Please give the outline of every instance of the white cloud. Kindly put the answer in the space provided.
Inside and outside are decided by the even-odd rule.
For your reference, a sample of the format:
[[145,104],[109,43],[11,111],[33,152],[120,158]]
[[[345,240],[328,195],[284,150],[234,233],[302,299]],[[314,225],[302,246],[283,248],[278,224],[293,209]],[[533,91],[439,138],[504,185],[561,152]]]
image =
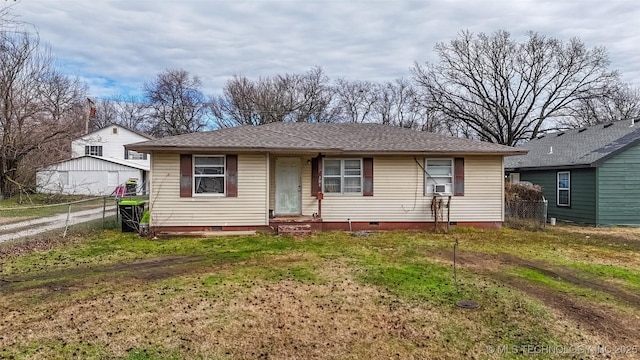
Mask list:
[[410,76],[409,69],[414,62],[435,61],[433,45],[453,38],[462,30],[490,33],[501,28],[519,37],[529,30],[564,40],[578,36],[589,46],[606,46],[612,59],[611,69],[620,69],[624,80],[640,87],[640,50],[637,46],[640,40],[640,32],[635,23],[640,16],[640,9],[631,2],[622,0],[520,1],[500,1],[454,0],[436,2],[379,0],[362,1],[312,0],[226,0],[220,1],[186,0],[178,2],[142,0],[133,1],[107,0],[89,2],[85,0],[60,0],[38,1],[24,0],[13,7],[22,20],[34,24],[38,29],[42,40],[48,43],[66,72],[87,79],[94,96],[108,96],[122,91],[135,92],[166,68],[183,68],[202,79],[208,94],[219,92],[230,75],[241,74],[254,77],[303,72],[314,66],[322,66],[330,77],[379,81]]

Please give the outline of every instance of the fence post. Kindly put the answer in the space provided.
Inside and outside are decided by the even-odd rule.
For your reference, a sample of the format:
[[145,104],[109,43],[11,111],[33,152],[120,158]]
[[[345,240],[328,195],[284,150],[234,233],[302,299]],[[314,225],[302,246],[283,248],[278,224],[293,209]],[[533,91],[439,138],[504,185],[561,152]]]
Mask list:
[[103,197],[103,208],[102,225],[103,230],[105,227],[106,208],[106,197]]
[[63,238],[65,238],[67,233],[69,220],[70,216],[71,208],[71,204],[68,205],[68,210],[65,225],[65,229],[63,234]]

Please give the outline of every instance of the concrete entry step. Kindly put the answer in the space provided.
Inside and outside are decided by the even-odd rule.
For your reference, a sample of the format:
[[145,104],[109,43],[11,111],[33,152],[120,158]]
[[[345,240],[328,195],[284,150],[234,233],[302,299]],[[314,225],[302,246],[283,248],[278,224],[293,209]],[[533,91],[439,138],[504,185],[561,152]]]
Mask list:
[[278,225],[277,230],[278,235],[295,236],[302,236],[311,235],[312,231],[311,225],[307,224],[289,224],[285,225]]

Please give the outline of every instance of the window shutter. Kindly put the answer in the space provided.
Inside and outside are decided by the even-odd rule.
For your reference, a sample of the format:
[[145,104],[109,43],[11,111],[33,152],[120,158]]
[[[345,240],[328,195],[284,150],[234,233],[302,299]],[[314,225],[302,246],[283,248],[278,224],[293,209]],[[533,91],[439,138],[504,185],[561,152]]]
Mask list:
[[454,196],[464,196],[464,158],[454,158]]
[[237,197],[238,195],[237,191],[238,185],[238,156],[234,154],[232,155],[226,155],[226,167],[225,171],[226,181],[226,197]]
[[89,146],[85,146],[85,155],[89,155]]
[[129,152],[126,148],[124,151],[124,159],[128,159],[129,158],[128,154],[129,156]]
[[373,196],[373,158],[363,158],[363,196]]
[[192,197],[192,185],[193,181],[192,176],[192,154],[180,154],[180,197]]
[[317,196],[320,191],[320,180],[319,178],[320,174],[319,169],[320,163],[320,159],[319,157],[315,157],[311,159],[311,195],[313,196]]

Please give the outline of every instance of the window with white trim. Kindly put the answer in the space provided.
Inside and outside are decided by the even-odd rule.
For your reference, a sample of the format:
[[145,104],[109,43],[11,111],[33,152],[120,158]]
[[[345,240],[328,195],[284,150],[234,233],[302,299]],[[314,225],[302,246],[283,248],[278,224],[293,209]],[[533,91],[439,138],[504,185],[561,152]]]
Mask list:
[[431,159],[427,158],[425,161],[424,171],[425,169],[425,182],[424,180],[425,188],[425,194],[445,194],[449,195],[453,193],[454,160],[455,159]]
[[557,172],[557,206],[570,206],[570,172],[566,171],[567,172]]
[[101,146],[85,146],[85,155],[100,156],[102,156],[103,152],[103,147]]
[[220,155],[213,156],[193,155],[193,168],[194,194],[225,195],[225,156]]
[[131,150],[125,150],[125,159],[132,160],[146,160],[147,158],[147,154],[145,153],[141,153]]
[[323,159],[323,192],[329,194],[362,194],[362,159]]

